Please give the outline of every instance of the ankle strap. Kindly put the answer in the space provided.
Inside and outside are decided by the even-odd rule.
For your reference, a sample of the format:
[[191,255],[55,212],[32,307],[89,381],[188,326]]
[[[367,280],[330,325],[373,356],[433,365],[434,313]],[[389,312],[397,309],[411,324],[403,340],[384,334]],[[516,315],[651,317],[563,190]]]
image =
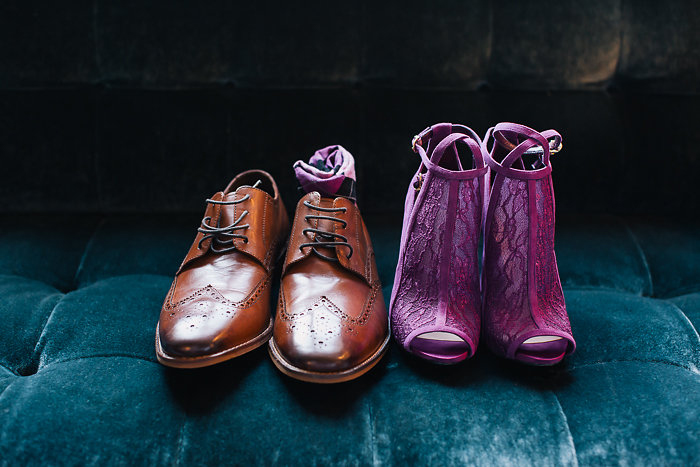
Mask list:
[[461,130],[461,133],[466,134],[481,144],[480,137],[470,128],[464,125],[459,124],[441,123],[431,126],[429,126],[421,132],[413,137],[411,145],[413,152],[418,153],[417,146],[423,146],[423,141],[429,141],[432,136],[439,136],[438,133],[444,133],[444,137],[451,133],[457,133],[457,130]]
[[[474,131],[463,125],[442,123],[427,128],[413,138],[412,149],[422,158],[422,165],[430,171],[436,172],[448,178],[463,179],[474,178],[485,174],[487,169],[480,139]],[[440,167],[439,163],[447,149],[452,145],[459,142],[466,144],[469,148],[474,159],[475,168],[459,171],[454,171]],[[426,138],[430,148],[432,146],[431,156],[429,158],[422,144]],[[433,139],[438,139],[437,145],[433,146]],[[457,129],[464,132],[456,132]]]
[[[543,178],[551,173],[552,169],[550,161],[550,155],[560,151],[562,147],[562,139],[560,134],[554,130],[539,132],[527,126],[511,123],[500,123],[488,130],[483,143],[483,148],[488,166],[497,173],[512,178],[527,180]],[[525,154],[542,154],[541,160],[543,167],[532,170],[516,169],[512,167],[513,163],[520,159]],[[492,156],[497,144],[510,151],[499,164]],[[517,145],[509,140],[508,135],[514,135],[525,137],[526,139]],[[488,149],[488,142],[492,135],[494,140],[494,146],[490,152]]]

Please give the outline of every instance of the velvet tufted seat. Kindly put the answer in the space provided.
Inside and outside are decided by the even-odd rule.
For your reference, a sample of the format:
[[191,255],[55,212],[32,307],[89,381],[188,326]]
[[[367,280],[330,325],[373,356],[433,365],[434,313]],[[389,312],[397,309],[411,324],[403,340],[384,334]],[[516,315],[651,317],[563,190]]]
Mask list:
[[[384,363],[361,380],[337,386],[315,386],[293,381],[277,372],[263,349],[221,366],[189,371],[170,370],[156,363],[152,342],[160,305],[197,222],[196,215],[147,217],[28,216],[21,221],[4,217],[0,237],[0,392],[0,459],[9,464],[31,461],[47,464],[74,462],[101,465],[107,463],[182,464],[433,463],[597,464],[602,463],[656,464],[671,461],[691,465],[700,459],[698,432],[700,413],[700,280],[700,226],[656,221],[584,216],[561,218],[558,237],[560,269],[578,350],[564,365],[549,369],[527,368],[502,361],[481,348],[473,361],[454,367],[435,367],[405,355],[394,344]],[[398,223],[369,218],[386,295],[390,292],[400,233]]]
[[[0,3],[0,466],[28,465],[464,465],[700,465],[700,196],[697,179],[700,167],[700,10],[694,0],[640,1],[605,0],[399,1],[207,1],[10,0]],[[561,366],[537,369],[506,363],[480,348],[473,360],[454,367],[432,366],[409,357],[393,344],[382,364],[356,382],[326,387],[297,383],[277,372],[263,348],[226,364],[194,371],[168,370],[155,362],[154,333],[162,300],[199,224],[204,199],[224,187],[236,173],[252,168],[267,169],[275,178],[290,211],[298,197],[290,164],[329,144],[343,144],[357,160],[358,200],[372,237],[386,297],[392,288],[405,191],[418,161],[409,148],[412,135],[439,121],[463,122],[482,134],[498,121],[516,121],[540,130],[554,128],[563,135],[564,150],[553,158],[557,213],[557,257],[578,351]]]

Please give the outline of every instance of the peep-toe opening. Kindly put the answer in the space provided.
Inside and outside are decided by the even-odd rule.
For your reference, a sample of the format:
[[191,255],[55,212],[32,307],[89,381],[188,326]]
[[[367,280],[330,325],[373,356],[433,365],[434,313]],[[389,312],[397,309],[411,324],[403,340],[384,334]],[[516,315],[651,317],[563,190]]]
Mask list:
[[515,354],[515,359],[526,363],[541,364],[555,364],[560,362],[566,354],[569,344],[564,338],[552,336],[545,336],[554,339],[541,342],[530,342],[533,338],[529,339],[520,345]]
[[415,355],[422,358],[436,363],[445,364],[453,364],[458,363],[469,358],[473,355],[475,349],[475,345],[469,337],[463,331],[445,326],[424,326],[415,330],[408,336],[404,342],[404,348]]
[[470,351],[469,346],[462,338],[452,333],[440,331],[420,334],[414,338],[411,344],[411,349],[416,353],[440,359],[448,359],[459,358],[468,355]]
[[523,334],[512,342],[508,353],[509,358],[528,364],[540,366],[545,366],[554,365],[562,361],[565,356],[574,352],[576,345],[572,336],[564,332],[553,329],[536,329]]

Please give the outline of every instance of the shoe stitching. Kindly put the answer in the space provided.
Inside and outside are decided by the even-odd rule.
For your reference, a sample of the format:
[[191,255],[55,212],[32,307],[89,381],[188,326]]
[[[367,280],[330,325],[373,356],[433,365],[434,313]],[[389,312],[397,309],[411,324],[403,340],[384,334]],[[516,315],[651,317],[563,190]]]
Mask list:
[[[262,228],[262,242],[265,242],[266,222],[267,205],[268,203],[269,198],[268,197],[264,197],[263,209]],[[270,255],[271,248],[268,248],[267,253],[264,259],[264,262],[267,267],[267,262]],[[272,239],[270,239],[270,244],[273,244]]]
[[288,370],[293,370],[298,373],[310,375],[327,376],[349,375],[367,367],[367,365],[376,360],[378,362],[384,354],[388,347],[388,344],[391,337],[389,333],[382,342],[379,348],[369,357],[359,364],[352,368],[346,370],[325,372],[312,371],[297,367],[286,360],[277,347],[273,339],[269,340],[271,349],[273,349],[274,357],[277,360],[283,362]]
[[[328,298],[325,295],[320,297],[320,302],[326,306],[331,311],[343,320],[355,325],[362,326],[367,322],[379,289],[377,286],[373,286],[370,295],[367,300],[363,313],[358,318],[353,318],[343,311]],[[286,313],[283,301],[283,294],[280,290],[280,318],[286,321],[290,321],[306,312],[311,312],[313,309],[313,305],[307,308],[303,311],[290,314]],[[314,304],[318,304],[317,300]]]
[[216,301],[238,309],[244,309],[248,308],[254,304],[270,282],[270,274],[259,282],[249,296],[242,300],[237,302],[231,301],[227,299],[215,288],[211,284],[199,289],[188,296],[173,304],[170,298],[163,311],[175,311],[180,307],[206,294],[212,296]]
[[162,349],[159,336],[159,330],[158,328],[155,337],[156,348],[161,351],[163,355],[170,359],[182,361],[203,361],[229,354],[258,342],[267,334],[271,334],[273,327],[273,322],[271,316],[270,318],[267,327],[258,335],[246,341],[235,346],[218,352],[213,354],[190,357],[185,356],[171,357]]
[[[294,256],[296,248],[291,248],[293,243],[297,242],[296,238],[297,226],[297,220],[301,217],[300,212],[301,206],[298,206],[295,214],[290,233],[289,246],[285,260],[285,263],[283,267],[283,272],[291,264],[297,261],[306,256],[302,250],[302,257],[294,260]],[[316,200],[316,197],[312,196],[311,199]],[[299,202],[302,203],[302,201]]]

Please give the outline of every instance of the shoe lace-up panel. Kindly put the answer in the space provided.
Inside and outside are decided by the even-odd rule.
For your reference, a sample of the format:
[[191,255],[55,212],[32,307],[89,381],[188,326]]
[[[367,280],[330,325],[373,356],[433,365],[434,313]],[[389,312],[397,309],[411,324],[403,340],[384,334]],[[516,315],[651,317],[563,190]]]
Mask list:
[[[338,247],[344,247],[348,249],[347,259],[351,258],[353,253],[353,248],[348,241],[347,237],[341,234],[334,232],[312,227],[303,229],[302,234],[307,235],[310,233],[314,234],[312,242],[306,242],[299,245],[299,249],[303,252],[304,248],[310,248],[314,253],[320,257],[330,261],[338,261],[337,256],[330,256],[319,252],[318,248],[335,249]],[[335,217],[322,214],[310,214],[303,217],[309,224],[313,225],[312,220],[324,220],[339,223],[343,228],[347,228],[347,222],[341,219]],[[304,200],[303,204],[308,208],[323,213],[345,213],[348,209],[344,207],[326,207],[316,206]]]
[[[218,225],[221,221],[221,210],[217,210],[220,214],[217,220],[217,225],[212,225],[212,216],[205,215],[197,231],[204,234],[199,240],[197,245],[198,249],[202,249],[202,244],[207,240],[211,239],[208,245],[209,250],[215,253],[224,253],[238,249],[233,241],[237,238],[242,240],[247,244],[249,240],[247,235],[235,233],[249,228],[250,224],[240,224],[244,217],[249,214],[249,210],[244,210],[231,224],[221,227]],[[211,198],[206,200],[208,205],[214,205],[219,207],[226,206],[233,206],[238,205],[250,199],[250,193],[248,193],[237,199],[228,200]],[[262,181],[258,180],[252,185],[252,189],[256,189],[262,185]]]
[[209,255],[220,257],[226,257],[234,253],[245,254],[252,257],[267,270],[271,270],[275,255],[281,245],[279,228],[270,222],[270,217],[278,215],[279,205],[275,205],[275,199],[265,190],[253,185],[240,185],[233,191],[226,191],[217,193],[207,200],[207,208],[197,230],[197,236],[179,270],[182,271],[192,260]]
[[379,279],[373,268],[373,253],[371,243],[358,207],[352,200],[342,197],[338,197],[334,199],[323,197],[317,192],[312,192],[302,196],[297,205],[284,266],[283,274],[291,267],[307,258],[312,257],[357,274],[368,284],[373,284]]
[[[204,234],[198,241],[198,248],[202,249],[202,243],[210,238],[211,240],[208,245],[209,250],[215,253],[225,253],[237,249],[234,243],[235,238],[242,239],[246,244],[249,241],[247,236],[235,232],[249,228],[250,224],[240,224],[244,217],[249,213],[246,209],[240,215],[232,224],[222,227],[211,225],[212,217],[208,216],[204,217],[197,231]],[[207,203],[222,205],[237,205],[251,198],[247,193],[244,197],[237,200],[227,201],[222,201],[211,199],[206,200]]]

